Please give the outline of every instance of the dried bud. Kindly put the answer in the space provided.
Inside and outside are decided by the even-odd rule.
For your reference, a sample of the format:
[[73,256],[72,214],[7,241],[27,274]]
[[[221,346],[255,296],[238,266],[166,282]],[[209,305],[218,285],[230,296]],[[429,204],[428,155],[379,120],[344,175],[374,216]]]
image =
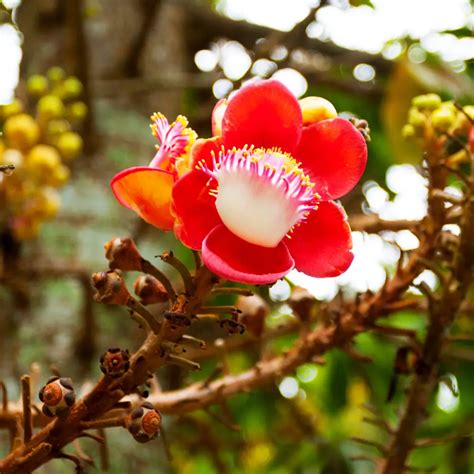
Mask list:
[[127,428],[137,442],[144,443],[156,438],[160,431],[161,421],[161,414],[155,409],[151,403],[145,401],[142,406],[135,409],[131,413],[127,422]]
[[228,333],[230,335],[239,334],[243,334],[245,331],[245,325],[239,322],[232,319],[224,319],[220,321],[220,327],[224,328]]
[[140,299],[142,304],[146,305],[164,302],[168,300],[168,294],[161,282],[152,276],[148,275],[143,275],[138,277],[133,286],[134,290],[136,294]]
[[71,379],[67,378],[52,377],[48,381],[46,385],[42,387],[39,393],[39,398],[43,404],[42,412],[48,417],[59,416],[66,413],[75,402],[75,395]]
[[107,304],[126,305],[131,297],[125,285],[122,274],[119,270],[115,270],[113,271],[93,273],[92,278],[93,286],[97,291],[93,298],[98,302]]
[[364,119],[360,119],[355,117],[351,117],[349,120],[359,131],[363,136],[366,142],[370,142],[371,138],[370,137],[370,128],[368,122]]
[[307,321],[310,319],[315,306],[316,300],[312,294],[306,289],[299,287],[295,287],[288,301],[289,305],[297,317],[302,321]]
[[270,311],[269,306],[260,296],[256,295],[246,297],[242,296],[237,299],[236,305],[238,309],[242,311],[242,315],[240,316],[240,320],[252,335],[258,338],[262,333],[264,328],[265,320]]
[[119,269],[123,271],[141,271],[142,265],[142,258],[133,240],[129,238],[114,238],[105,244],[106,257],[109,261],[109,265],[110,269]]
[[164,318],[169,321],[172,326],[178,326],[182,327],[186,326],[190,326],[191,324],[190,316],[186,315],[188,314],[172,311],[165,311],[164,314]]
[[129,350],[122,350],[118,348],[110,348],[100,357],[100,369],[104,374],[113,378],[118,378],[125,374],[128,370],[130,366],[129,361]]

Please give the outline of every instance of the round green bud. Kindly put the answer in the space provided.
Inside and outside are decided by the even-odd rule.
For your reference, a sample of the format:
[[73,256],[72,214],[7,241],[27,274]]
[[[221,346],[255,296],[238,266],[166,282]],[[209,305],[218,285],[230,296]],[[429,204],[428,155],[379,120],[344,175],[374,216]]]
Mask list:
[[434,128],[440,131],[447,131],[454,123],[456,119],[456,114],[449,106],[442,106],[438,108],[432,113],[431,118],[431,122]]
[[83,120],[87,115],[88,110],[87,105],[83,102],[75,102],[69,106],[69,114],[71,118],[71,119],[79,121]]
[[412,105],[420,109],[434,110],[441,105],[441,99],[438,94],[431,93],[429,94],[421,95],[413,98]]
[[4,125],[4,130],[3,130],[5,139],[8,146],[20,150],[27,150],[38,142],[40,135],[40,130],[38,125],[34,118],[29,115],[21,113],[21,114],[13,115],[7,119]]
[[463,107],[465,113],[473,120],[474,120],[474,105],[467,105]]
[[69,76],[64,82],[63,84],[64,92],[64,96],[68,98],[75,98],[81,95],[83,88],[83,86],[81,82],[77,77],[73,76]]
[[46,77],[42,75],[31,75],[27,81],[27,89],[30,94],[36,97],[40,97],[46,93],[48,89],[48,81]]
[[18,99],[14,99],[11,103],[0,106],[0,113],[1,117],[5,119],[11,116],[16,115],[22,112],[23,110],[23,106],[22,102]]
[[50,135],[58,135],[67,132],[71,129],[70,123],[67,120],[63,119],[54,119],[49,122],[47,126],[47,134]]
[[416,132],[414,126],[410,124],[405,124],[402,129],[402,136],[405,138],[410,138],[416,135]]
[[60,67],[51,67],[47,72],[47,77],[53,82],[58,82],[62,81],[65,77],[65,71]]
[[424,126],[426,122],[426,116],[416,108],[412,106],[409,110],[408,115],[408,124],[409,124],[416,128],[420,128]]
[[80,135],[74,132],[67,132],[60,135],[56,145],[63,158],[67,160],[71,160],[77,157],[81,153],[83,146],[83,141]]
[[62,117],[64,114],[64,105],[62,101],[59,97],[51,95],[46,95],[39,100],[37,105],[37,109],[39,117],[43,118],[48,120]]

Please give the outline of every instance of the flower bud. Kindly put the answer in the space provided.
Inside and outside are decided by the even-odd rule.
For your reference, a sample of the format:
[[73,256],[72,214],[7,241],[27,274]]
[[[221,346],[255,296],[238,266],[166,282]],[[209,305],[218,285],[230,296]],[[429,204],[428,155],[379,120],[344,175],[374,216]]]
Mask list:
[[424,126],[426,122],[426,116],[416,108],[415,107],[411,107],[408,112],[408,124],[412,125],[415,128],[420,128]]
[[158,303],[166,302],[168,299],[168,294],[162,283],[157,280],[157,279],[150,275],[143,275],[138,277],[133,286],[134,290],[136,294],[140,299],[142,304],[147,305]]
[[53,146],[39,144],[33,147],[28,154],[26,158],[26,164],[31,171],[36,175],[45,178],[61,165],[61,159],[57,150]]
[[337,112],[335,108],[332,103],[325,99],[321,97],[316,97],[310,96],[299,100],[303,118],[303,125],[309,125],[320,121],[337,117]]
[[24,108],[22,102],[18,99],[14,99],[11,103],[2,105],[0,107],[0,116],[5,119],[11,116],[19,114],[23,112]]
[[74,102],[74,103],[70,105],[68,110],[68,114],[72,120],[82,120],[87,116],[88,108],[87,110],[87,105],[83,102]]
[[134,409],[127,420],[127,428],[137,442],[144,443],[156,438],[160,431],[161,423],[161,414],[155,409],[151,403],[145,401],[142,406]]
[[63,158],[66,160],[71,160],[77,157],[81,152],[83,148],[83,141],[80,135],[74,132],[69,131],[61,134],[58,139],[56,145]]
[[46,77],[41,75],[35,74],[28,78],[27,83],[27,89],[29,93],[33,96],[38,97],[43,95],[47,92],[48,88],[48,81]]
[[31,115],[23,114],[18,114],[12,116],[7,119],[4,125],[4,135],[8,146],[21,150],[26,150],[36,144],[40,135],[40,130],[38,125]]
[[65,71],[61,67],[55,66],[57,67],[51,67],[47,72],[47,76],[50,81],[55,82],[59,82],[65,79]]
[[118,348],[110,348],[100,357],[100,369],[104,374],[113,378],[118,378],[125,374],[129,369],[130,365],[129,360],[130,355],[128,350],[122,350]]
[[60,166],[56,167],[48,177],[47,181],[49,185],[57,188],[61,187],[69,181],[70,175],[70,171],[68,167],[63,165],[58,165]]
[[409,124],[405,124],[402,129],[402,134],[403,138],[410,138],[416,135],[416,131],[413,125]]
[[442,106],[438,108],[432,113],[431,118],[431,122],[434,128],[440,131],[447,131],[454,123],[456,119],[456,115],[452,108],[446,105],[442,105]]
[[42,387],[39,393],[39,397],[43,405],[42,411],[48,417],[59,416],[66,413],[75,402],[75,394],[71,379],[67,378],[52,377],[48,381],[46,385]]
[[67,98],[76,98],[81,94],[83,90],[83,86],[81,82],[77,77],[73,76],[69,76],[69,77],[65,79],[63,84],[64,92],[64,96]]
[[244,333],[246,328],[244,324],[240,322],[236,321],[232,319],[224,319],[219,322],[220,327],[226,330],[226,331],[229,335],[240,334],[240,335]]
[[468,137],[468,141],[471,153],[474,153],[474,125],[472,126],[471,126]]
[[142,258],[133,240],[129,238],[114,238],[105,244],[105,255],[109,262],[109,269],[119,269],[123,271],[141,271],[142,267]]
[[38,116],[43,119],[48,120],[52,119],[61,118],[64,114],[64,105],[61,99],[58,97],[50,94],[43,97],[39,100],[37,106]]
[[441,105],[441,99],[438,94],[432,93],[428,94],[417,96],[412,99],[412,105],[417,108],[421,109],[434,110]]
[[122,274],[119,270],[113,270],[113,271],[93,273],[92,278],[93,286],[97,291],[94,297],[95,301],[106,304],[123,305],[127,304],[131,297],[125,285]]
[[358,118],[353,116],[349,118],[349,120],[360,133],[361,133],[364,138],[366,142],[370,142],[371,138],[370,137],[370,128],[368,123],[367,120]]

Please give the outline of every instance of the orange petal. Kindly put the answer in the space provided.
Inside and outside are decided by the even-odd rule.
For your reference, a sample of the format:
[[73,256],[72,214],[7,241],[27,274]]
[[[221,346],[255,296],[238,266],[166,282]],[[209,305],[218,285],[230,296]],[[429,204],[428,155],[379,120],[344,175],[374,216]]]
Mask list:
[[172,174],[159,169],[146,167],[134,167],[126,169],[115,175],[111,182],[111,186],[114,194],[118,201],[124,206],[135,211],[142,219],[158,228],[162,230],[171,230],[173,227],[174,219],[170,210],[172,187],[173,189],[174,179]]

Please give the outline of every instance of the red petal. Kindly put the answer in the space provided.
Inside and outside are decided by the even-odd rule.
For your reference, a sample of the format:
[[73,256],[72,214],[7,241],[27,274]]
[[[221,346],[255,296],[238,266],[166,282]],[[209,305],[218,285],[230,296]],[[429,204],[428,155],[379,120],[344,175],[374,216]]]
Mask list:
[[341,206],[333,202],[320,202],[318,209],[311,212],[306,222],[296,227],[290,239],[284,240],[296,264],[296,269],[314,277],[334,277],[346,271],[353,260],[351,231],[344,210]]
[[315,185],[315,191],[324,199],[335,199],[347,193],[354,188],[364,172],[367,160],[367,146],[361,133],[346,119],[336,118],[319,122],[304,128],[301,139],[295,152],[295,158],[302,163],[303,167],[310,175]]
[[200,161],[204,161],[210,167],[212,167],[213,159],[213,152],[217,159],[222,146],[221,137],[214,137],[209,139],[198,139],[193,145],[190,152],[192,167],[194,168]]
[[223,225],[219,225],[212,230],[203,242],[202,253],[204,263],[209,269],[221,277],[233,281],[252,284],[267,284],[272,283],[286,275],[294,267],[294,262],[285,244],[281,242],[276,248],[267,248],[248,243],[236,236]]
[[221,224],[221,220],[217,212],[215,205],[215,198],[208,193],[212,188],[218,186],[213,179],[209,184],[209,176],[199,170],[195,170],[181,177],[176,183],[173,189],[173,212],[176,216],[176,220],[174,229],[177,236],[184,244],[193,249],[200,250],[203,240],[210,231],[217,225]]
[[124,206],[135,211],[139,216],[147,222],[163,230],[172,230],[174,221],[170,208],[171,200],[171,193],[174,181],[173,175],[165,171],[158,169],[146,167],[135,167],[126,169],[114,176],[111,182],[111,186],[114,194],[118,201]]
[[231,98],[224,114],[222,125],[223,143],[226,148],[236,147],[241,148],[245,145],[252,145],[267,148],[278,147],[287,152],[293,152],[300,138],[302,126],[302,112],[296,97],[283,85],[275,80],[266,80],[252,83],[244,87]]

